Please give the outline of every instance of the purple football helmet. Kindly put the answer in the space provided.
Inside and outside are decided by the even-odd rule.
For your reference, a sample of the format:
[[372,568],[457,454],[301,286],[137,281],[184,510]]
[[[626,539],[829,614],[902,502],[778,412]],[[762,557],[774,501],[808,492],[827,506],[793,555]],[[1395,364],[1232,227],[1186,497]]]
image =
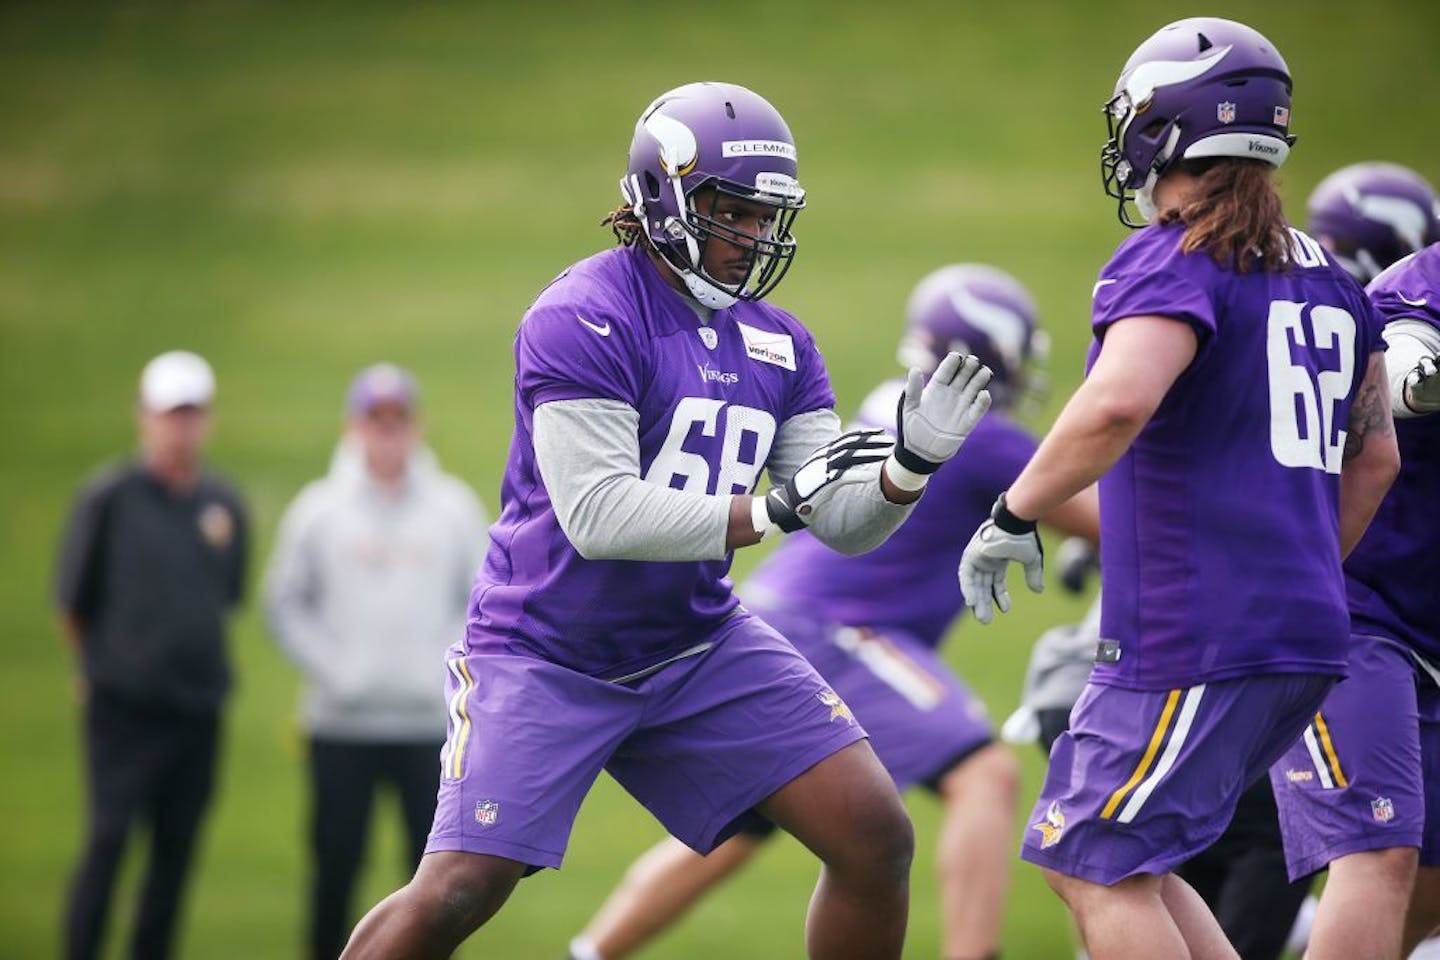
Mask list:
[[[651,244],[701,304],[720,310],[740,300],[760,300],[777,286],[793,259],[797,245],[790,228],[806,197],[797,179],[796,148],[790,130],[781,115],[763,98],[738,84],[703,82],[684,85],[659,96],[639,117],[630,149],[627,172],[620,184],[623,198],[633,209]],[[764,235],[739,232],[696,209],[695,192],[707,188],[774,208],[774,216]],[[708,275],[703,268],[705,244],[714,236],[750,252],[748,274],[738,283],[726,284]]]
[[1369,162],[1345,167],[1325,177],[1308,199],[1309,230],[1361,284],[1366,284],[1392,263],[1440,239],[1440,200],[1429,183],[1409,168],[1393,163]]
[[1048,337],[1038,328],[1035,304],[1024,286],[1007,272],[982,264],[954,264],[937,269],[922,279],[912,291],[907,307],[907,328],[896,354],[902,365],[930,373],[951,350],[974,355],[992,371],[989,390],[996,405],[1010,405],[1022,391],[1039,385],[1038,366],[1048,352]]
[[[1126,64],[1104,109],[1110,134],[1101,156],[1102,177],[1107,195],[1117,199],[1121,223],[1137,228],[1155,217],[1152,192],[1158,179],[1178,160],[1231,157],[1261,160],[1278,168],[1286,159],[1295,137],[1289,135],[1291,80],[1286,62],[1264,36],[1243,24],[1217,17],[1183,19],[1162,28],[1138,47]],[[1132,198],[1142,219],[1132,220],[1127,205]]]

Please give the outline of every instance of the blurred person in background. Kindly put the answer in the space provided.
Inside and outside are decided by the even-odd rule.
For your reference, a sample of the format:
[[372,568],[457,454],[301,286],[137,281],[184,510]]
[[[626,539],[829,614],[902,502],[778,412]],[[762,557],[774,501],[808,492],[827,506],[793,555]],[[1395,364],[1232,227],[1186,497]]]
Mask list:
[[[526,311],[515,337],[514,430],[502,492],[502,511],[472,593],[467,629],[448,659],[451,718],[436,816],[425,856],[411,882],[378,905],[355,927],[345,959],[442,958],[501,908],[524,876],[561,863],[580,804],[604,768],[676,837],[704,854],[734,833],[755,808],[803,841],[822,863],[804,934],[810,957],[888,960],[902,953],[914,835],[901,799],[847,705],[781,635],[740,606],[727,576],[734,550],[806,528],[834,549],[860,554],[880,545],[907,517],[934,471],[956,454],[990,403],[988,370],[975,358],[949,353],[927,380],[912,369],[897,416],[897,440],[878,430],[842,432],[825,364],[810,332],[789,312],[762,301],[783,277],[798,248],[790,227],[805,203],[791,130],[770,102],[738,84],[689,83],[655,98],[635,123],[620,205],[605,218],[619,244],[562,270]],[[768,470],[773,487],[757,497],[760,475]]]
[[1394,262],[1440,240],[1440,201],[1433,187],[1415,171],[1396,163],[1368,162],[1346,166],[1325,177],[1308,198],[1308,230],[1360,284],[1368,284]]
[[1044,587],[1035,519],[1100,478],[1103,595],[1097,663],[1052,753],[1046,780],[1025,832],[1021,858],[1036,864],[1076,918],[1088,950],[1097,958],[1233,956],[1233,949],[1208,906],[1175,870],[1222,835],[1241,796],[1305,731],[1325,697],[1346,671],[1351,638],[1341,561],[1359,541],[1399,469],[1380,321],[1359,286],[1307,235],[1287,224],[1272,176],[1290,152],[1291,75],[1283,58],[1263,35],[1235,21],[1203,16],[1174,22],[1145,40],[1125,64],[1105,109],[1110,136],[1102,152],[1102,176],[1123,223],[1142,228],[1122,242],[1094,284],[1088,375],[1018,478],[971,540],[959,570],[966,601],[983,621],[1010,605],[1004,579],[1009,562],[1021,563],[1032,590]]
[[[1009,877],[1020,768],[1008,748],[995,742],[984,705],[940,656],[939,647],[964,607],[951,574],[965,545],[955,532],[977,526],[1034,451],[1037,441],[1013,416],[1033,395],[1047,346],[1029,292],[1008,273],[980,264],[955,264],[938,269],[921,280],[909,298],[899,361],[928,374],[951,350],[976,356],[991,370],[992,409],[967,439],[967,452],[936,471],[913,516],[876,550],[852,558],[837,553],[807,533],[797,533],[766,558],[739,592],[745,608],[777,629],[810,661],[864,724],[877,755],[901,790],[923,785],[940,799],[944,809],[936,857],[941,883],[942,956],[950,960],[977,960],[997,956]],[[662,841],[636,861],[604,906],[570,947],[572,960],[616,960],[628,956],[675,921],[704,894],[751,859],[774,833],[774,824],[757,815],[739,833],[704,858],[672,837]],[[1053,511],[1045,522],[1061,532],[1098,537],[1098,501],[1092,489]],[[854,426],[889,428],[905,382],[898,378],[880,384],[864,402]]]
[[148,830],[149,854],[130,951],[135,960],[161,960],[172,955],[182,893],[202,819],[211,798],[218,753],[221,710],[232,683],[225,643],[225,616],[242,598],[248,543],[245,510],[233,487],[203,468],[203,451],[210,432],[216,378],[204,358],[177,350],[155,357],[142,372],[138,400],[139,458],[104,472],[82,489],[70,516],[60,555],[56,598],[63,630],[75,654],[83,709],[89,829],[84,852],[71,888],[66,916],[66,948],[69,958],[94,958],[101,952],[116,873],[132,826],[142,825]]
[[419,862],[434,812],[438,778],[438,758],[447,724],[440,670],[445,650],[463,628],[470,585],[483,552],[486,519],[476,495],[460,480],[441,471],[432,452],[422,444],[415,383],[409,372],[383,363],[359,372],[348,391],[346,429],[327,476],[306,486],[286,511],[265,581],[265,607],[275,639],[305,677],[303,720],[308,737],[311,795],[310,846],[312,853],[308,950],[313,960],[336,960],[351,924],[350,903],[365,850],[372,804],[378,788],[387,785],[397,793],[406,838],[407,872]]

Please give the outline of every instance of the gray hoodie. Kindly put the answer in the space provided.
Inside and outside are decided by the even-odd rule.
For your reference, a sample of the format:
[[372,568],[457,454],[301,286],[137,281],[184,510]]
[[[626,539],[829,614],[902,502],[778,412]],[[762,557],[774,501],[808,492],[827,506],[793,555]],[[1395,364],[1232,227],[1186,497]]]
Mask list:
[[462,481],[442,472],[428,448],[416,448],[399,493],[385,492],[367,473],[358,446],[347,439],[338,446],[328,476],[308,485],[285,511],[265,581],[265,609],[278,644],[304,674],[303,717],[310,733],[330,739],[378,742],[441,740],[445,735],[444,651],[463,634],[470,585],[484,551],[487,520],[478,499]]

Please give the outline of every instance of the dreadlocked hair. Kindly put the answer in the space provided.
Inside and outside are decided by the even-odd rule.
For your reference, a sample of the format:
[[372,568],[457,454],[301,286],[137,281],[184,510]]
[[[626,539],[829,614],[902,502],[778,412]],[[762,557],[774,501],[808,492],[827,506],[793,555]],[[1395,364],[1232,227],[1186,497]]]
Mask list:
[[643,226],[635,213],[633,207],[627,204],[622,204],[606,215],[602,220],[601,225],[610,227],[617,242],[624,246],[631,246],[637,243],[642,236]]
[[1181,206],[1165,211],[1159,222],[1163,224],[1181,222],[1186,227],[1180,248],[1185,254],[1201,249],[1220,264],[1244,273],[1256,266],[1266,272],[1277,272],[1288,259],[1290,239],[1280,200],[1272,181],[1272,168],[1263,161],[1239,158],[1217,158],[1183,161],[1179,169],[1199,179],[1193,198]]

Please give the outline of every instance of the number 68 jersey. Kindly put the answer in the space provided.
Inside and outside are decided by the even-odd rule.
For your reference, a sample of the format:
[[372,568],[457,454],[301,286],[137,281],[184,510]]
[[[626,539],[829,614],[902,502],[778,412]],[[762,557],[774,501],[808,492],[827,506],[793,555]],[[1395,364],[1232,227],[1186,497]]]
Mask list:
[[1293,228],[1290,262],[1278,272],[1224,268],[1205,252],[1182,253],[1183,224],[1147,226],[1123,243],[1102,272],[1094,290],[1092,364],[1111,322],[1152,314],[1190,324],[1199,342],[1196,357],[1171,388],[1151,420],[1100,485],[1103,595],[1101,629],[1106,653],[1094,672],[1094,682],[1138,689],[1161,690],[1256,673],[1344,673],[1350,628],[1339,548],[1338,492],[1349,411],[1373,351],[1384,350],[1380,327],[1361,288],[1308,236]]
[[605,251],[573,265],[543,291],[522,319],[515,343],[515,428],[502,487],[502,511],[490,532],[490,546],[471,595],[467,643],[472,650],[505,650],[533,655],[585,673],[609,678],[645,669],[697,645],[738,607],[727,576],[731,558],[720,546],[715,559],[696,561],[587,560],[579,555],[560,526],[535,459],[531,428],[535,409],[548,402],[597,399],[622,402],[638,412],[639,469],[643,481],[694,493],[723,496],[752,493],[785,421],[797,415],[834,408],[834,397],[814,339],[796,319],[773,305],[743,301],[701,323],[690,301],[667,284],[641,248],[629,247]]

